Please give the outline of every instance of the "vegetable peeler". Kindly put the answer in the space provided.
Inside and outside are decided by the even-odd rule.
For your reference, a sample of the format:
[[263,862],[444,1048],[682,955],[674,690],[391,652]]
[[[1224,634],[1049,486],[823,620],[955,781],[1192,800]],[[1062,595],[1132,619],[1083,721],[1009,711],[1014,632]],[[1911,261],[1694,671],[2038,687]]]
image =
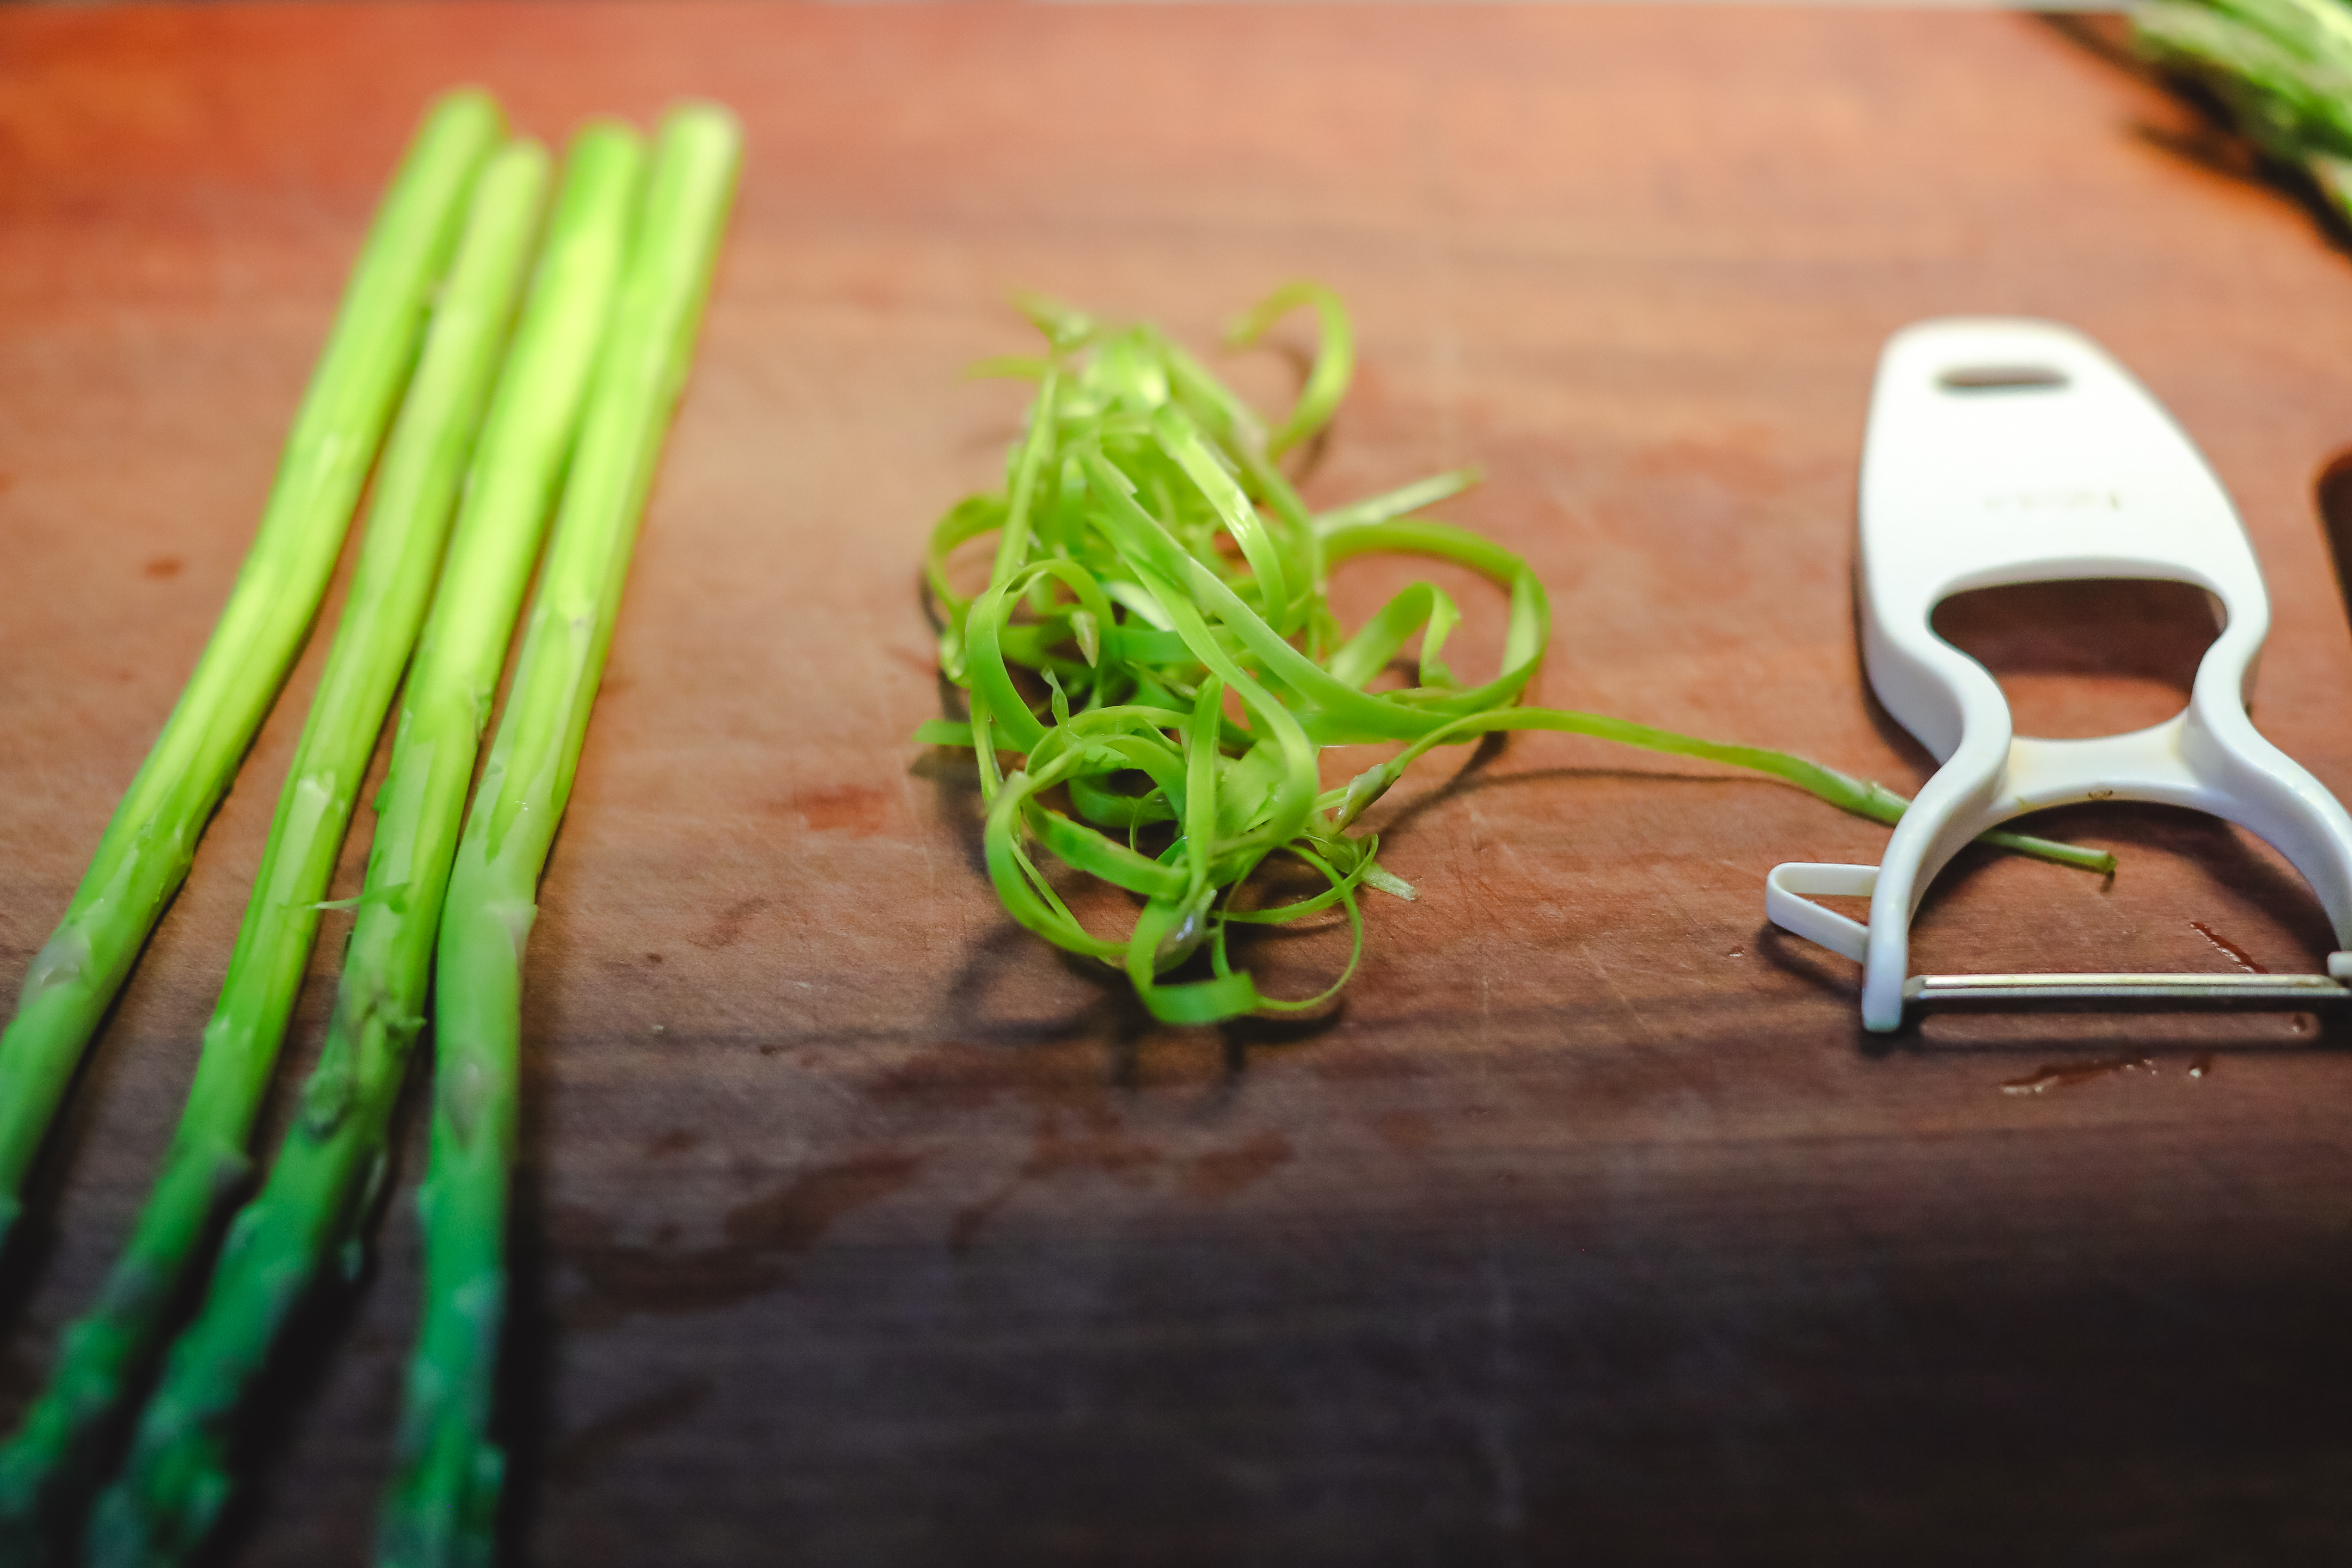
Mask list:
[[[2271,618],[2259,563],[2229,498],[2199,453],[2151,395],[2087,336],[2052,322],[1950,317],[1900,330],[1884,349],[1873,395],[1860,483],[1857,582],[1864,669],[1874,692],[1941,764],[1896,826],[1878,867],[1786,862],[1767,876],[1766,914],[1777,926],[1863,963],[1862,1020],[1874,1033],[1899,1028],[1908,1007],[1944,1002],[2082,1001],[2230,1003],[2300,1008],[2352,996],[2352,816],[2307,772],[2254,730],[2245,698]],[[2006,820],[2048,807],[2113,799],[2190,806],[2242,826],[2276,847],[2314,887],[2336,935],[2326,974],[2028,973],[1910,976],[1908,927],[1933,877],[1972,838]],[[1930,616],[1944,598],[1973,589],[2042,582],[2116,578],[2175,581],[2203,589],[2216,599],[2223,626],[2199,665],[2188,707],[2167,721],[2129,733],[2062,741],[2016,735],[2005,696],[1989,669],[1931,630]],[[1813,901],[1822,895],[1870,898],[1867,925]]]

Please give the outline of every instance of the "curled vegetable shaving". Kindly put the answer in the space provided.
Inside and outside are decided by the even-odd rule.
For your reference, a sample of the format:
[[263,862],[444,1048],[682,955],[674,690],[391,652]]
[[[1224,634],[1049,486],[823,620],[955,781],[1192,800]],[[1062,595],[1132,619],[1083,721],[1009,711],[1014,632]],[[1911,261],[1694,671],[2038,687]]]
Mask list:
[[[1351,825],[1428,751],[1511,730],[1566,731],[1777,775],[1850,812],[1891,824],[1906,803],[1895,793],[1782,752],[1718,743],[1594,714],[1517,706],[1549,641],[1549,596],[1520,556],[1472,532],[1417,514],[1476,482],[1475,470],[1455,470],[1321,514],[1310,514],[1276,463],[1280,453],[1311,442],[1335,413],[1353,369],[1349,321],[1329,289],[1297,281],[1245,316],[1230,336],[1245,344],[1291,310],[1310,306],[1320,322],[1319,350],[1294,408],[1272,429],[1187,353],[1150,325],[1108,327],[1062,303],[1029,296],[1019,302],[1047,341],[1044,356],[988,362],[980,371],[1033,380],[1038,391],[1002,490],[966,498],[934,526],[923,570],[938,612],[940,669],[969,694],[970,722],[927,722],[916,742],[973,749],[987,810],[982,841],[992,881],[1012,918],[1054,944],[1122,969],[1154,1017],[1181,1025],[1318,1006],[1343,987],[1362,954],[1361,889],[1413,893],[1376,862],[1378,837]],[[1435,584],[1412,584],[1352,632],[1328,607],[1328,574],[1340,562],[1376,552],[1427,556],[1467,567],[1507,592],[1510,607],[1500,675],[1468,686],[1443,658],[1460,610]],[[1293,921],[1339,906],[1354,936],[1348,966],[1327,991],[1301,1001],[1266,996],[1227,952],[1231,926]],[[1032,845],[1144,900],[1129,935],[1103,937],[1084,927],[1035,860]],[[1241,908],[1234,895],[1271,857],[1306,867],[1327,885],[1310,897],[1268,908]],[[1385,742],[1404,749],[1339,790],[1322,788],[1318,759],[1323,746]],[[956,593],[946,566],[952,551],[993,533],[997,543],[987,586],[969,599]],[[1987,839],[2091,870],[2112,870],[2112,857],[2014,835]],[[1419,635],[1416,684],[1400,690],[1365,689]],[[1210,977],[1173,983],[1161,978],[1205,949]]]

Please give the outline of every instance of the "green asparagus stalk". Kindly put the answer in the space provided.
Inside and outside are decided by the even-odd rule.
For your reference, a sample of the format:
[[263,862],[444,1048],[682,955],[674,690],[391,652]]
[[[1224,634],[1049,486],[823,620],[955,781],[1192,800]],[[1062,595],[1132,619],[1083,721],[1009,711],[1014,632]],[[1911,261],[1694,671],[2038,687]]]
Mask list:
[[249,1135],[305,974],[325,897],[386,711],[418,632],[441,557],[459,483],[535,235],[544,177],[529,153],[496,155],[477,182],[465,230],[388,447],[348,601],[285,784],[237,943],[205,1037],[184,1115],[151,1196],[95,1306],[66,1332],[59,1363],[15,1440],[0,1452],[0,1541],[18,1539],[82,1489],[97,1446],[138,1381],[183,1281],[202,1260],[218,1213],[247,1175]]
[[646,204],[505,710],[458,850],[439,931],[436,1016],[436,1087],[430,1162],[419,1203],[426,1240],[425,1319],[409,1369],[398,1465],[379,1534],[379,1560],[396,1568],[489,1563],[505,1458],[490,1438],[493,1377],[504,1317],[508,1186],[514,1149],[522,959],[541,874],[566,803],[608,647],[632,546],[670,415],[684,380],[734,184],[740,135],[732,116],[712,106],[677,109],[662,125]]
[[285,679],[325,591],[362,486],[416,354],[430,293],[455,247],[473,176],[502,132],[500,114],[487,95],[468,90],[446,97],[431,110],[378,213],[287,444],[259,530],[222,616],[182,696],[115,814],[62,921],[31,963],[13,1020],[0,1036],[0,1245],[21,1212],[24,1184],[89,1042],[127,976],[150,930],[188,872],[196,842]]
[[2352,9],[2338,0],[2147,0],[2132,8],[2133,42],[2139,54],[2166,71],[2204,82],[2225,105],[2240,131],[2272,160],[2304,170],[2340,217],[2352,217]]
[[[140,1422],[122,1476],[99,1504],[89,1554],[92,1563],[176,1563],[201,1545],[231,1490],[230,1447],[240,1404],[304,1294],[339,1251],[355,1267],[361,1229],[385,1167],[388,1125],[423,1016],[439,914],[483,728],[580,416],[625,263],[642,177],[643,153],[633,132],[598,124],[575,139],[541,260],[485,422],[442,578],[404,694],[363,890],[325,1047],[263,1190],[236,1218],[200,1310],[175,1343]],[[538,199],[546,180],[544,153],[533,146],[509,154]]]

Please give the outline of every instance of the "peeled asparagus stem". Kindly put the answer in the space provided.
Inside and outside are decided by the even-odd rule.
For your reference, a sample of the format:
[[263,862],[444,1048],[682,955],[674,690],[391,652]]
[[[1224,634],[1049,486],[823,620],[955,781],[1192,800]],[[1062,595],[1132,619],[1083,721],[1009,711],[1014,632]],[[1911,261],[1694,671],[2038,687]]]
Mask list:
[[16,1439],[0,1455],[0,1535],[13,1534],[78,1494],[115,1415],[137,1390],[175,1296],[205,1258],[219,1213],[243,1184],[250,1166],[247,1149],[313,947],[326,895],[387,710],[425,616],[463,472],[536,235],[544,184],[540,160],[521,151],[496,154],[478,180],[464,232],[389,444],[347,603],[289,774],[236,949],[205,1038],[183,1118],[145,1207],[96,1305],[67,1331],[58,1365]]
[[503,131],[498,108],[485,94],[467,90],[443,98],[429,112],[377,215],[289,437],[258,532],[224,613],[182,696],[118,809],[61,923],[32,963],[14,1019],[0,1036],[0,1244],[21,1212],[23,1186],[84,1052],[162,911],[186,876],[197,841],[285,679],[323,596],[362,489],[415,361],[430,296],[457,242],[474,175]]
[[[617,289],[642,179],[642,150],[628,131],[597,124],[576,137],[533,282],[485,421],[441,581],[404,694],[363,889],[326,1044],[262,1192],[238,1215],[198,1315],[180,1335],[140,1422],[122,1476],[101,1501],[92,1532],[92,1560],[175,1563],[202,1544],[234,1485],[230,1450],[242,1402],[297,1307],[339,1251],[356,1265],[359,1232],[385,1165],[387,1129],[422,1019],[439,913],[483,729]],[[531,170],[536,200],[545,195],[547,156],[531,145],[508,154]]]
[[491,1437],[494,1377],[504,1320],[507,1200],[514,1149],[522,962],[538,887],[577,766],[639,521],[667,424],[685,376],[734,186],[740,137],[732,117],[714,107],[693,105],[665,118],[619,301],[604,351],[507,705],[457,851],[438,935],[432,1153],[419,1204],[426,1241],[425,1319],[409,1370],[397,1472],[381,1521],[379,1561],[395,1566],[489,1563],[505,1458]]

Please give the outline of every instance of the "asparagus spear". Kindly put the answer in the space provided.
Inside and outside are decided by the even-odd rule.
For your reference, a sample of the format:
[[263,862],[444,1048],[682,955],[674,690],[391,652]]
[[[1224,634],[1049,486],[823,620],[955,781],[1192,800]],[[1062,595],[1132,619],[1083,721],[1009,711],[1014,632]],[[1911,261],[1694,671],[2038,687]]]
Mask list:
[[2224,103],[2242,132],[2270,158],[2304,170],[2341,217],[2352,217],[2352,10],[2338,0],[2147,0],[2132,11],[2133,43],[2142,56],[2167,71],[2204,81]]
[[182,1121],[143,1212],[94,1307],[66,1332],[60,1362],[15,1440],[0,1452],[0,1539],[19,1538],[78,1491],[113,1415],[134,1388],[182,1281],[201,1260],[221,1204],[239,1188],[250,1166],[246,1148],[314,945],[324,898],[390,701],[423,619],[468,449],[498,360],[537,226],[543,175],[528,153],[496,155],[477,182],[467,226],[391,439],[347,605],[285,785],[234,955],[208,1026]]
[[429,294],[456,242],[473,175],[502,131],[499,110],[484,93],[466,90],[445,97],[429,112],[379,210],[292,430],[257,537],[222,616],[180,700],[116,812],[62,921],[33,961],[13,1020],[0,1036],[0,1245],[21,1213],[24,1183],[83,1053],[162,910],[186,876],[198,838],[285,679],[323,595],[357,500],[417,351]]
[[[94,1562],[176,1562],[200,1545],[230,1490],[229,1448],[239,1405],[296,1306],[339,1247],[356,1264],[359,1230],[385,1165],[387,1127],[422,1016],[442,900],[480,738],[622,273],[642,174],[640,143],[626,129],[598,124],[576,137],[536,276],[484,424],[463,506],[403,704],[366,880],[325,1047],[263,1191],[238,1215],[199,1313],[176,1342],[133,1439],[124,1475],[100,1503],[89,1554]],[[544,153],[531,146],[510,154],[538,199],[546,181]]]
[[646,199],[506,709],[458,849],[439,931],[436,1016],[436,1088],[430,1163],[419,1202],[426,1239],[425,1319],[409,1369],[397,1471],[381,1524],[379,1561],[397,1567],[488,1563],[505,1459],[491,1439],[492,1383],[504,1315],[506,1201],[514,1147],[522,952],[536,911],[536,890],[571,785],[614,622],[622,585],[662,439],[684,378],[733,188],[740,136],[732,116],[710,105],[674,110],[662,125]]

